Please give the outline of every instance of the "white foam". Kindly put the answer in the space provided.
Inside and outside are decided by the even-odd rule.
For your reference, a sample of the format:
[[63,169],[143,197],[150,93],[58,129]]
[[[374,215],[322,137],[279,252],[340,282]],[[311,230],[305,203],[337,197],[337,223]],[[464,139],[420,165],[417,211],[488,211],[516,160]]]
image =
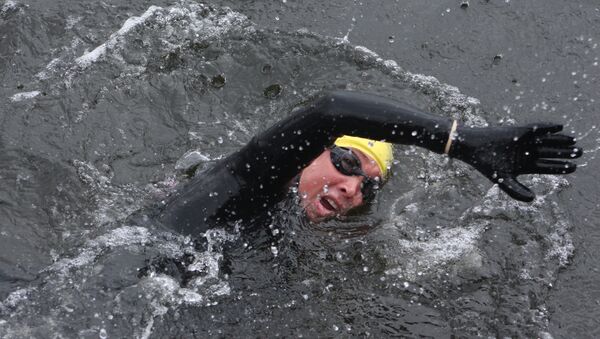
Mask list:
[[[151,6],[140,16],[134,16],[127,19],[120,29],[112,34],[105,42],[89,52],[77,58],[75,62],[80,69],[85,69],[105,56],[109,51],[121,49],[125,47],[124,37],[131,32],[151,20],[159,26],[159,30],[166,32],[166,38],[161,40],[167,49],[175,50],[184,39],[174,43],[170,42],[168,36],[175,32],[195,38],[212,39],[220,37],[230,31],[247,25],[247,17],[236,12],[229,10],[224,14],[212,15],[206,18],[202,17],[202,11],[208,8],[204,5],[193,3],[182,2],[182,3],[166,9],[158,6]],[[249,27],[248,32],[254,31],[254,27]],[[114,54],[115,58],[119,59],[119,55]]]
[[19,289],[10,293],[5,300],[1,303],[0,304],[0,309],[5,308],[11,308],[15,307],[21,302],[27,299],[29,292],[30,294],[30,289],[24,288],[23,289]]
[[29,92],[23,92],[14,94],[10,99],[11,101],[15,102],[19,102],[25,100],[32,99],[36,97],[42,93],[39,91],[31,91]]
[[403,265],[389,269],[385,273],[389,275],[396,275],[406,279],[414,281],[419,276],[435,273],[438,268],[460,260],[464,258],[469,254],[478,252],[477,245],[478,240],[485,229],[484,223],[466,228],[459,227],[446,229],[442,228],[439,232],[439,235],[425,241],[411,241],[404,239],[400,239],[396,240],[397,244],[390,246],[398,246],[398,252],[402,252],[403,256],[409,253],[409,258],[403,258]]
[[7,0],[3,5],[1,9],[0,10],[0,14],[3,14],[8,12],[9,11],[17,8],[19,4],[16,2],[11,0]]
[[211,161],[211,158],[197,150],[187,152],[181,157],[177,161],[175,165],[175,170],[187,171],[193,167],[205,162]]
[[120,41],[123,36],[136,27],[144,23],[149,18],[157,12],[163,9],[157,6],[152,6],[144,13],[138,17],[134,16],[126,20],[122,27],[116,32],[111,35],[108,40],[90,52],[87,53],[76,59],[75,61],[80,67],[84,69],[105,55],[108,49],[116,46]]
[[83,19],[83,17],[79,16],[76,17],[69,15],[66,20],[66,24],[65,28],[68,30],[72,29],[73,27]]
[[79,253],[79,254],[72,258],[64,258],[49,266],[43,271],[49,271],[56,272],[65,277],[71,269],[88,265],[94,261],[106,248],[136,245],[144,245],[154,240],[149,231],[145,227],[124,226],[91,240],[88,240]]

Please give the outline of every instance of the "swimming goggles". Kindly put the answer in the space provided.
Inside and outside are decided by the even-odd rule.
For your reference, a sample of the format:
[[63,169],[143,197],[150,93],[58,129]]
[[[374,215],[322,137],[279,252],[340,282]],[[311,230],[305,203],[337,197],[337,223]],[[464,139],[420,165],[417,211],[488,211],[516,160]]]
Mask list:
[[379,177],[373,178],[368,176],[362,169],[362,164],[359,158],[351,149],[337,146],[333,146],[330,150],[330,155],[331,161],[335,168],[342,174],[348,176],[362,176],[363,178],[361,185],[361,190],[363,201],[371,201],[380,187],[380,181]]

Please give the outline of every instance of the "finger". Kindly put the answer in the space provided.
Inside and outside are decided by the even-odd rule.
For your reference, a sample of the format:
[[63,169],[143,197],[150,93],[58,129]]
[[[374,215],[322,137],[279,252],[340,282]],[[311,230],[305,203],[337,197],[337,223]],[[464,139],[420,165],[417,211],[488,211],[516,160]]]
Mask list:
[[516,178],[510,177],[506,178],[503,178],[503,180],[498,180],[498,184],[501,189],[514,199],[526,202],[530,202],[535,198],[535,194],[528,188],[516,180]]
[[540,135],[556,133],[562,131],[563,127],[561,124],[541,123],[537,123],[535,124],[530,124],[529,127],[531,127],[536,135]]
[[542,146],[537,148],[536,153],[539,158],[563,158],[567,159],[572,158],[578,158],[582,155],[583,151],[580,147],[546,147]]
[[576,140],[572,137],[567,135],[559,134],[550,134],[552,135],[547,135],[539,138],[540,143],[543,143],[544,145],[553,146],[570,146],[575,144]]
[[564,174],[573,173],[576,169],[576,164],[566,161],[552,160],[544,159],[540,159],[535,162],[533,167],[526,172],[529,174]]

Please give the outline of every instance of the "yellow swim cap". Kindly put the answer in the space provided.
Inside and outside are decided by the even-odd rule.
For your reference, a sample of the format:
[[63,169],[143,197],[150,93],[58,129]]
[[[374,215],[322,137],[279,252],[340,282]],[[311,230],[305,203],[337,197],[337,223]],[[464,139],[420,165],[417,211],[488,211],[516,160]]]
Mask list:
[[342,147],[351,147],[359,150],[376,162],[382,174],[382,179],[386,179],[388,174],[388,170],[392,163],[393,157],[392,144],[385,142],[372,140],[364,138],[351,136],[341,136],[333,143],[337,146]]

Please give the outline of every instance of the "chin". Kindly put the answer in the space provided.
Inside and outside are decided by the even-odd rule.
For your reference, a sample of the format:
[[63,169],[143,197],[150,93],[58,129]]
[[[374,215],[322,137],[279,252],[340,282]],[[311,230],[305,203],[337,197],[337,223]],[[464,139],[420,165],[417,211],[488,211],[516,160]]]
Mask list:
[[322,216],[317,214],[316,211],[307,209],[305,209],[305,213],[310,222],[315,223],[319,223],[333,218],[333,215],[328,215]]

